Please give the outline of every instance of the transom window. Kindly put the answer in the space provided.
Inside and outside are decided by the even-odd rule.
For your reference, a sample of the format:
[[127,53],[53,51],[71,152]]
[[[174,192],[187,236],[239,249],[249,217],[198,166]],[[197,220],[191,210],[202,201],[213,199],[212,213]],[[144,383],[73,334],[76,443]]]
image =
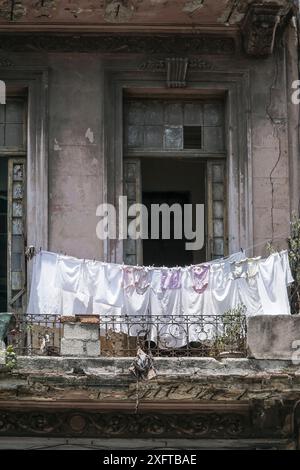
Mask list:
[[215,153],[224,152],[224,108],[221,102],[185,101],[171,101],[139,99],[133,99],[128,101],[125,110],[125,145],[129,152],[134,149],[145,150],[152,150],[169,151],[199,150],[205,153]]

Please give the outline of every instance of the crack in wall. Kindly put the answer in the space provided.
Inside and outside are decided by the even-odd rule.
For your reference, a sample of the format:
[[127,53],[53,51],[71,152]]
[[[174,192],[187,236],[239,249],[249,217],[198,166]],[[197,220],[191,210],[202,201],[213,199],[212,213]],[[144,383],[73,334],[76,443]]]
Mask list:
[[266,107],[266,113],[268,117],[273,128],[272,136],[276,139],[278,146],[278,154],[275,163],[270,172],[269,178],[271,186],[271,242],[273,245],[274,239],[275,230],[274,223],[274,210],[275,182],[273,176],[279,164],[282,157],[282,144],[280,134],[281,129],[285,127],[286,119],[274,116],[272,112],[270,111],[273,104],[273,99],[272,92],[276,88],[279,73],[280,51],[278,46],[276,53],[275,54],[274,74],[272,81],[269,91],[269,101]]

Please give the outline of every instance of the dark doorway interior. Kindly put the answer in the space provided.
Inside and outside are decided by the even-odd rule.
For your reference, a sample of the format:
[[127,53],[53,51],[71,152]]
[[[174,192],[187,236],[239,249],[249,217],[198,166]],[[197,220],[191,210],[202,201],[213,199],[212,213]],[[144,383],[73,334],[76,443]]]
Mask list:
[[[170,206],[176,202],[182,206],[185,204],[205,204],[205,183],[206,167],[205,162],[198,160],[181,160],[170,157],[168,158],[148,158],[142,161],[142,202],[147,206],[149,216],[151,212],[151,204],[161,204],[165,203]],[[198,251],[190,251],[186,250],[186,239],[178,240],[174,239],[173,222],[173,216],[171,216],[171,240],[165,240],[161,238],[161,232],[159,240],[143,240],[143,265],[166,266],[182,266],[204,262],[206,258],[206,247]],[[149,234],[151,226],[149,219]]]
[[[160,221],[160,228],[159,239],[157,240],[148,239],[143,241],[143,252],[144,264],[148,265],[163,266],[177,266],[192,264],[193,260],[192,251],[185,251],[185,239],[174,239],[174,214],[171,214],[170,240],[166,240],[162,238],[162,218]],[[184,205],[190,203],[190,193],[170,192],[143,192],[143,203],[147,206],[149,218],[148,223],[149,229],[149,233],[151,233],[151,204],[166,204],[170,206],[176,203],[181,205],[182,209]]]

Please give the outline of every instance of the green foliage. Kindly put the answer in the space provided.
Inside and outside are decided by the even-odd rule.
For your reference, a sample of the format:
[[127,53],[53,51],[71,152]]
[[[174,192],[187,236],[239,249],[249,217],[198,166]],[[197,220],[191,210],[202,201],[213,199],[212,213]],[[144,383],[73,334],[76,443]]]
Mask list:
[[300,218],[295,214],[293,214],[291,224],[291,234],[288,239],[289,253],[289,260],[292,273],[295,281],[293,285],[291,286],[290,291],[291,309],[293,314],[298,314],[300,310]]
[[17,357],[15,352],[13,346],[9,345],[6,349],[6,365],[8,368],[12,370],[12,369],[16,368],[17,364]]
[[242,351],[244,347],[246,336],[246,322],[245,315],[247,310],[245,305],[239,305],[238,307],[229,310],[224,313],[223,318],[223,326],[222,331],[218,335],[215,341],[214,347],[217,353],[224,352],[231,352]]

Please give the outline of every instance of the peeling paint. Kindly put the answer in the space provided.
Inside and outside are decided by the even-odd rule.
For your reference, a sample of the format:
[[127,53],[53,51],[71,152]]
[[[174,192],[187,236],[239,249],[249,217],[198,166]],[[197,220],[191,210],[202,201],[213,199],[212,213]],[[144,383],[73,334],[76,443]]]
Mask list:
[[94,143],[94,135],[93,131],[89,128],[88,128],[85,134],[85,138],[88,139],[88,140],[91,144]]
[[62,150],[62,148],[59,144],[56,138],[54,140],[54,151],[58,151]]
[[204,2],[204,0],[190,0],[186,2],[182,10],[183,12],[192,13],[193,13],[203,6]]
[[134,12],[135,8],[133,4],[130,0],[129,1],[123,0],[107,0],[107,5],[105,9],[105,15],[104,17],[105,21],[110,22],[116,23],[128,21],[132,16]]

